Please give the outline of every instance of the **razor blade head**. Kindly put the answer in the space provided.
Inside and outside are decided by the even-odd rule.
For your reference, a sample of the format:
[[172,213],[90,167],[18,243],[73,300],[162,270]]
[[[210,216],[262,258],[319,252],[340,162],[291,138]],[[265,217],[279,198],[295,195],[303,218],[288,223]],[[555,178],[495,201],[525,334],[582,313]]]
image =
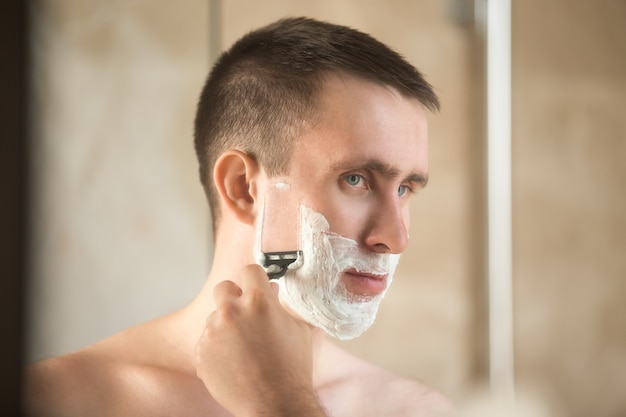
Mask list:
[[285,275],[288,269],[298,269],[302,264],[302,258],[303,256],[302,251],[297,251],[272,252],[264,253],[263,266],[270,280],[273,279],[277,279]]

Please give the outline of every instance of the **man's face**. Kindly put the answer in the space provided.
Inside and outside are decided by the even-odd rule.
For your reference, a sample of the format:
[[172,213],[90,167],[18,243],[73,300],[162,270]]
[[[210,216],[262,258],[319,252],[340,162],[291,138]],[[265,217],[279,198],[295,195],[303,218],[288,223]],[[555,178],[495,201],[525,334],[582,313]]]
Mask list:
[[[298,194],[299,207],[293,207],[294,214],[304,206],[307,210],[306,218],[310,220],[312,214],[326,220],[327,230],[309,230],[309,234],[301,233],[308,239],[325,239],[331,253],[336,245],[342,253],[330,255],[335,264],[344,265],[335,273],[337,290],[331,289],[332,294],[320,294],[319,304],[328,304],[328,298],[343,298],[346,303],[359,306],[374,299],[376,308],[368,308],[364,314],[375,316],[378,304],[391,280],[395,264],[385,258],[396,259],[386,255],[402,253],[408,245],[409,198],[426,184],[428,170],[427,123],[423,108],[417,100],[405,98],[393,89],[357,79],[346,77],[330,77],[321,96],[320,113],[316,123],[309,132],[296,141],[288,175],[284,178],[293,193]],[[359,262],[384,265],[388,272],[378,273],[351,266],[350,259],[338,263],[338,259],[347,257]],[[303,276],[291,279],[298,286]],[[314,271],[324,267],[316,265],[308,269]],[[326,280],[327,276],[316,276],[317,281]],[[317,316],[331,313],[316,313]],[[294,233],[286,229],[285,234]]]
[[[322,97],[320,121],[309,132],[296,142],[291,162],[289,180],[293,188],[304,195],[304,204],[325,216],[330,225],[330,231],[355,240],[364,252],[401,254],[408,245],[409,201],[412,194],[422,188],[427,180],[428,159],[427,123],[424,110],[417,100],[406,99],[393,89],[357,79],[330,77]],[[378,286],[364,279],[346,274],[344,281],[347,287],[360,294],[375,292]]]

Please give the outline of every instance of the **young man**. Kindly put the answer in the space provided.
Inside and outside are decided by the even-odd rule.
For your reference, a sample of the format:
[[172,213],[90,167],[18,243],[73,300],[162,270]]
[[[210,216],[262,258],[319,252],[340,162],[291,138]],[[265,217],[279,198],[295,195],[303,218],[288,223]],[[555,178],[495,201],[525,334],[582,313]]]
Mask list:
[[[31,416],[411,416],[441,415],[451,408],[441,395],[415,382],[401,378],[351,356],[328,341],[325,333],[344,339],[358,336],[373,322],[379,303],[391,281],[398,256],[408,245],[409,197],[425,185],[428,178],[426,109],[437,110],[438,101],[430,86],[412,66],[384,45],[365,34],[346,28],[303,18],[282,20],[245,36],[219,59],[203,90],[197,111],[195,141],[201,176],[212,212],[215,237],[214,263],[204,288],[188,306],[174,313],[136,327],[77,352],[35,364],[27,371],[26,408]],[[270,281],[263,267],[267,247],[301,251],[282,278]],[[279,221],[265,222],[279,211]]]

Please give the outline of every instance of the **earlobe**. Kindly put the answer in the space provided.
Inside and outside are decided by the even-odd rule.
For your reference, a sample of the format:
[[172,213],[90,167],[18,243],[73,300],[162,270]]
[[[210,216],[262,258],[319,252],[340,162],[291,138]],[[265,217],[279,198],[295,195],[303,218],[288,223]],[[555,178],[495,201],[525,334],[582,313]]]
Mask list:
[[257,187],[257,180],[259,173],[259,166],[256,160],[250,156],[240,151],[234,150],[228,150],[221,155],[216,162],[214,168],[213,176],[222,204],[222,209],[229,212],[238,220],[246,224],[254,224],[256,215]]

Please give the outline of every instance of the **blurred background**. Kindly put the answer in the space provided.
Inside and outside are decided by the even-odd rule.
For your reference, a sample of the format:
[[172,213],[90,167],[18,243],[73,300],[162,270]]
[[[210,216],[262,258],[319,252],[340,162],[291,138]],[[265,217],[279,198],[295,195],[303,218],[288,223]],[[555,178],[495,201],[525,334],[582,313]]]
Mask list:
[[[213,59],[245,32],[285,16],[305,15],[365,30],[403,54],[426,75],[442,99],[442,113],[430,116],[431,182],[412,205],[411,243],[374,327],[358,340],[342,343],[348,350],[394,371],[418,379],[443,392],[463,409],[479,410],[476,400],[489,386],[488,299],[486,276],[485,39],[471,0],[318,0],[216,1],[88,0],[31,1],[30,48],[31,123],[29,271],[25,354],[27,362],[73,351],[135,324],[183,306],[198,291],[209,270],[212,252],[209,218],[193,152],[192,126],[196,101]],[[621,162],[626,156],[626,0],[513,0],[512,5],[512,74],[513,322],[515,379],[518,395],[535,412],[527,415],[617,417],[626,414],[626,165]]]

